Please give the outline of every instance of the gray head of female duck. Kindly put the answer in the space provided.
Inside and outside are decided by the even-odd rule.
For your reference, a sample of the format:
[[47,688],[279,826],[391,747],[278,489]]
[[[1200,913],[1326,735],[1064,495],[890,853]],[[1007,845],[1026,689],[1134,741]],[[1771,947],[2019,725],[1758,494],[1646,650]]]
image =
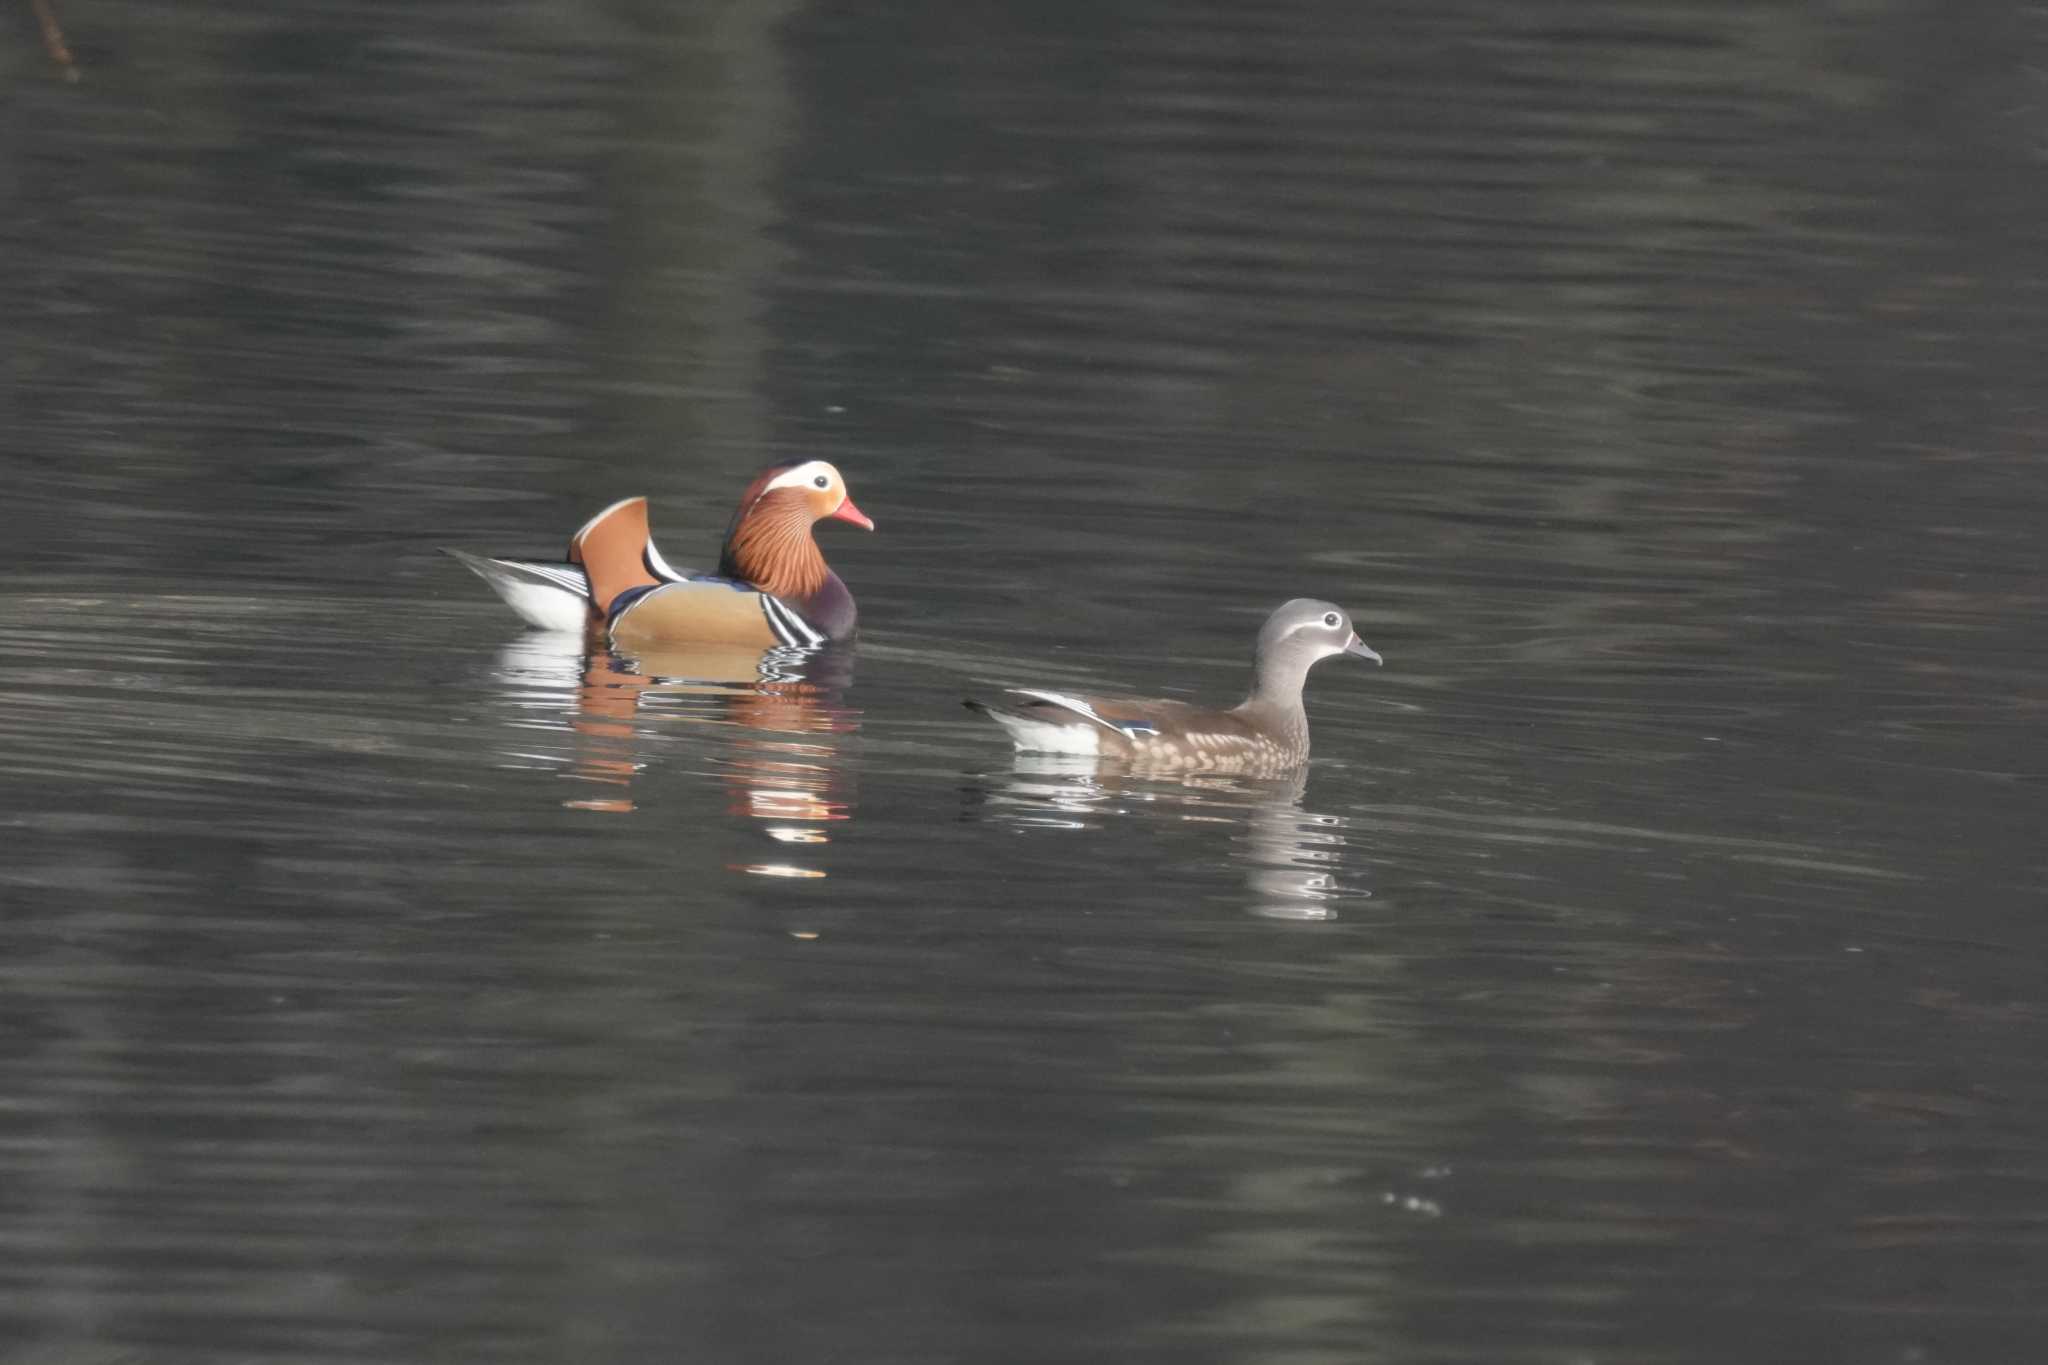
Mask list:
[[1309,669],[1323,658],[1346,653],[1382,664],[1382,657],[1360,640],[1346,611],[1327,601],[1303,598],[1291,600],[1275,610],[1263,626],[1257,640],[1254,677],[1250,692],[1239,710],[1271,710],[1300,713],[1302,687]]

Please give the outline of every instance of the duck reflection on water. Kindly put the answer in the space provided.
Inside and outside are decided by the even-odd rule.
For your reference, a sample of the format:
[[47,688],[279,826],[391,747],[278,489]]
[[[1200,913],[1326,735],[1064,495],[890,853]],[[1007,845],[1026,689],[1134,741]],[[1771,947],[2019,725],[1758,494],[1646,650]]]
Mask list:
[[1336,919],[1338,901],[1368,897],[1370,892],[1345,889],[1340,880],[1348,845],[1345,818],[1303,808],[1308,769],[1298,767],[1268,775],[1227,775],[1158,770],[1076,756],[1017,753],[1009,771],[989,774],[979,817],[1030,829],[1083,831],[1122,817],[1149,817],[1228,827],[1233,860],[1243,867],[1249,913],[1275,919],[1313,921]]
[[[762,822],[762,832],[779,846],[777,860],[735,865],[733,870],[772,876],[821,877],[826,873],[780,856],[803,846],[830,843],[830,826],[852,818],[852,780],[838,748],[841,737],[859,730],[859,714],[841,701],[852,674],[853,650],[847,646],[757,648],[715,644],[676,646],[632,652],[588,646],[572,638],[535,632],[505,646],[497,670],[505,695],[534,710],[534,728],[562,732],[564,715],[573,742],[566,755],[549,755],[572,781],[598,789],[563,801],[572,809],[624,815],[637,809],[633,788],[654,757],[651,743],[671,724],[720,727],[732,731],[709,758],[726,785],[729,813]],[[530,760],[543,756],[522,749],[515,757]]]

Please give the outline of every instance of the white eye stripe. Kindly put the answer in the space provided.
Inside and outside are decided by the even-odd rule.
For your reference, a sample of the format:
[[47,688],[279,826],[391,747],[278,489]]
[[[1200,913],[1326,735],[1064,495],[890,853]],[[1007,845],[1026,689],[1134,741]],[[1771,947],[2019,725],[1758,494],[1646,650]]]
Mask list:
[[786,471],[772,480],[767,486],[769,490],[792,487],[829,487],[836,476],[836,471],[825,461],[810,461]]

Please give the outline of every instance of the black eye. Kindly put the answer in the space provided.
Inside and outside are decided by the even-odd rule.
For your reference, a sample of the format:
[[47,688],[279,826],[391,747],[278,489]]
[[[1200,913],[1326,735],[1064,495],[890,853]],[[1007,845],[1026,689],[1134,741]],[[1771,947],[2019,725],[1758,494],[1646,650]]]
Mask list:
[[1333,628],[1337,627],[1340,623],[1340,619],[1336,613],[1328,613],[1323,619],[1323,623],[1326,627]]
[[813,479],[813,483],[816,488],[823,489],[828,487],[829,481],[827,477],[821,474],[817,476]]

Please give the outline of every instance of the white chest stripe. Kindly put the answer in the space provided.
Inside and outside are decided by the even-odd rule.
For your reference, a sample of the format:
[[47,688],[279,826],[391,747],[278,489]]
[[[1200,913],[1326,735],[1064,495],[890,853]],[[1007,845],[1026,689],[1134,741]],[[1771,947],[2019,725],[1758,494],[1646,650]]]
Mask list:
[[771,629],[786,646],[809,647],[823,644],[826,638],[793,610],[770,594],[762,593],[760,598],[765,616]]

